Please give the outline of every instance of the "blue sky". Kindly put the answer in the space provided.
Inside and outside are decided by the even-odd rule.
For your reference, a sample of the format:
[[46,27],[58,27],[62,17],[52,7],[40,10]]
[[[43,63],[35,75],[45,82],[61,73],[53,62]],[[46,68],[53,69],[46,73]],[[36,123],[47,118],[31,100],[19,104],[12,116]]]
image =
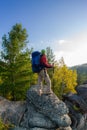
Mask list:
[[0,0],[0,42],[1,40],[3,35],[8,33],[11,29],[13,25],[17,23],[21,23],[24,28],[26,28],[29,36],[28,38],[29,40],[29,45],[30,49],[32,47],[36,50],[40,50],[49,46],[52,48],[57,60],[59,60],[63,55],[66,65],[71,66],[79,64],[87,63],[87,0]]

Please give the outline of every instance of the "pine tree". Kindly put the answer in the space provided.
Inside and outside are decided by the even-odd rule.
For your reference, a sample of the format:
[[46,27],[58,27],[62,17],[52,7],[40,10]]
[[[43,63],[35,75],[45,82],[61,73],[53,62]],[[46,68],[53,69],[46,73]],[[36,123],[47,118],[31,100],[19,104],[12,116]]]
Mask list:
[[3,49],[2,54],[2,59],[6,64],[7,68],[6,66],[5,70],[2,75],[3,81],[2,88],[3,86],[3,96],[6,96],[12,99],[12,100],[16,100],[23,99],[27,89],[29,88],[30,82],[30,75],[32,75],[31,65],[30,56],[30,50],[27,50],[27,43],[28,43],[27,39],[28,35],[26,29],[21,27],[23,26],[20,24],[15,24],[12,28],[8,35],[4,35],[2,39],[2,45]]
[[55,63],[55,56],[52,49],[49,47],[47,47],[46,50],[46,55],[49,63],[51,64]]
[[[46,48],[46,53],[47,59],[49,64],[55,64],[56,60],[55,62],[55,56],[52,49],[49,47]],[[49,70],[48,68],[48,72],[51,78],[51,80],[54,72],[54,68],[50,68]]]

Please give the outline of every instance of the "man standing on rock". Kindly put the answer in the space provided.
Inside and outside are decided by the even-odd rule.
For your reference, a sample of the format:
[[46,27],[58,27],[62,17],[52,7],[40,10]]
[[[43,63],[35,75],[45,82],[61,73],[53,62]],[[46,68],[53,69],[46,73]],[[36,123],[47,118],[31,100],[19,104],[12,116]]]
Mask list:
[[52,68],[55,66],[50,64],[49,64],[47,60],[46,53],[45,55],[45,50],[43,50],[45,49],[41,50],[41,55],[40,62],[41,66],[43,66],[41,70],[38,74],[38,84],[40,87],[39,91],[40,95],[43,93],[42,90],[42,83],[44,79],[47,85],[48,89],[47,93],[51,93],[51,81],[47,72],[47,68]]

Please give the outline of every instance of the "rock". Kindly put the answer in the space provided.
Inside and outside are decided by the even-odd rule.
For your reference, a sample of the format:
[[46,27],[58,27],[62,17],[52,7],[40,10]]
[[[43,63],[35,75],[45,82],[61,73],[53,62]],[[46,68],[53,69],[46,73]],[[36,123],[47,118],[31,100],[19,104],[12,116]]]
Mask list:
[[[39,128],[31,128],[28,130],[49,130],[49,129]],[[50,129],[51,130],[56,130],[54,129]]]
[[61,127],[55,130],[72,130],[71,127],[67,127],[63,128],[65,127]]
[[10,101],[2,97],[0,97],[0,117],[3,119],[4,123],[8,123],[11,122],[12,124],[19,125],[21,119],[23,115],[23,114],[25,111],[26,102],[24,101],[18,101],[16,102]]
[[[45,93],[47,94],[42,94],[40,97],[38,90],[39,86],[37,85],[38,86],[34,85],[36,86],[32,86],[27,93],[27,100],[28,98],[27,103],[29,107],[30,103],[29,105],[30,101],[35,108],[36,110],[37,108],[38,112],[44,115],[50,119],[54,124],[56,124],[57,127],[62,127],[60,126],[65,127],[70,126],[71,122],[70,117],[69,119],[68,112],[69,112],[67,107],[66,107],[65,103],[59,100],[57,96],[53,93],[49,94]],[[46,90],[47,86],[44,86],[46,92]]]
[[82,84],[84,85],[80,85],[76,87],[77,94],[84,99],[87,104],[87,84]]
[[30,130],[25,128],[20,127],[16,127],[14,128],[9,128],[9,130]]
[[68,117],[69,110],[65,103],[62,101],[58,99],[58,98],[53,92],[48,94],[47,90],[47,86],[44,86],[43,91],[43,93],[40,97],[39,92],[39,86],[35,85],[36,86],[32,86],[27,92],[27,97],[26,101],[19,101],[15,102],[9,101],[4,98],[0,97],[0,118],[2,118],[5,123],[9,123],[10,122],[16,126],[16,127],[11,130],[57,130],[55,129],[60,128],[59,130],[61,130],[61,128],[65,130],[70,130],[71,120],[69,116]]
[[73,130],[87,130],[87,84],[83,84],[76,87],[76,89],[77,93],[75,94],[71,93],[64,95],[63,96],[64,100],[63,100],[66,104],[69,109],[69,114],[72,122],[71,126]]
[[51,129],[52,128],[56,128],[57,127],[55,123],[51,121],[48,117],[43,115],[43,114],[38,112],[38,108],[37,110],[30,101],[28,101],[27,108],[26,107],[26,112],[25,112],[20,124],[20,126],[27,127],[27,128],[32,127],[48,128]]

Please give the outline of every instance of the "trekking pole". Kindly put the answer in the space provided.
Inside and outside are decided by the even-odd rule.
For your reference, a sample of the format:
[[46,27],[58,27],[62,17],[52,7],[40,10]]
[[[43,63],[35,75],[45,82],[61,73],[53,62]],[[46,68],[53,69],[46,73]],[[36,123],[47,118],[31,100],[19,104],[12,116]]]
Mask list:
[[53,64],[53,75],[54,73],[54,62]]
[[[53,87],[52,85],[53,89],[53,93],[54,91],[54,76],[53,79]],[[53,75],[54,73],[54,62],[53,64]]]

